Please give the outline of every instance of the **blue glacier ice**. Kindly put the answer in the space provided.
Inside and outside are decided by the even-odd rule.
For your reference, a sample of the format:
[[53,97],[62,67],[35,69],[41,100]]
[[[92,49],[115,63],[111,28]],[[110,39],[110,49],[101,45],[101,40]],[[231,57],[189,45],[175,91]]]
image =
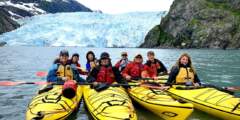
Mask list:
[[0,41],[5,41],[10,46],[71,46],[94,47],[136,47],[143,43],[146,33],[152,28],[156,25],[160,23],[161,18],[166,15],[166,12],[138,12],[121,14],[115,15],[105,14],[93,12],[77,12],[73,13],[62,13],[41,15],[23,19],[19,21],[23,26],[11,32],[6,33],[0,36]]

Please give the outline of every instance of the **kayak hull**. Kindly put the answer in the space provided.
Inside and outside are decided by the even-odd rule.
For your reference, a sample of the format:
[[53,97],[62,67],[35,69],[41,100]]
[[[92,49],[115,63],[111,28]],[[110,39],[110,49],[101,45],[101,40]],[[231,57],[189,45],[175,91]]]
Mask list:
[[190,103],[181,103],[175,100],[167,94],[164,92],[160,90],[146,88],[144,87],[134,87],[129,90],[129,94],[131,98],[142,106],[164,119],[167,120],[184,120],[188,118],[191,114],[193,111],[193,105]]
[[52,89],[46,92],[44,92],[35,96],[29,104],[26,113],[26,120],[40,119],[43,120],[63,120],[65,119],[73,112],[79,107],[79,104],[81,100],[83,94],[82,90],[83,91],[81,86],[78,86],[76,96],[71,99],[66,98],[63,96],[62,95],[62,86],[60,85],[54,85]]
[[[176,99],[180,99],[187,102],[191,102],[193,104],[195,108],[215,116],[226,120],[240,120],[240,105],[238,108],[237,104],[238,105],[240,101],[240,98],[237,98],[232,95],[229,94],[218,90],[214,88],[203,88],[187,90],[181,90],[174,88],[170,88],[168,91],[168,93],[175,97]],[[235,106],[237,108],[234,110]]]
[[92,90],[89,86],[84,86],[84,101],[87,108],[93,118],[97,120],[117,120],[121,119],[132,120],[137,120],[137,116],[131,101],[126,92],[123,88],[119,87],[110,87],[107,89],[100,92],[96,92],[93,88]]

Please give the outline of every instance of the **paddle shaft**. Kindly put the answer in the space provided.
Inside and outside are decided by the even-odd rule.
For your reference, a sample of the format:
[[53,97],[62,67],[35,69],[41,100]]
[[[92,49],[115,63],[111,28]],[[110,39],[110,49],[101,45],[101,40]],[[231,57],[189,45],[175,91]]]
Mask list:
[[[221,87],[210,84],[203,83],[201,86],[188,86],[189,90],[191,87],[192,89],[197,88],[201,88],[199,87],[203,88],[206,87],[204,88],[209,87],[214,88],[220,91],[222,91],[228,93],[232,95],[234,94],[234,91],[236,91],[240,90],[240,87]],[[148,83],[156,85],[156,83],[159,84],[164,84],[164,82],[158,81],[151,80],[153,81],[149,82],[145,82]],[[184,84],[177,84],[173,83],[171,84],[170,85],[170,86],[175,85],[186,85]],[[136,82],[138,81],[134,81],[132,82]],[[159,87],[161,87],[160,85]]]
[[[125,86],[123,87],[127,86],[126,87],[130,86],[128,87],[133,86],[139,86],[142,84],[125,84],[120,83],[116,84],[106,84],[107,86],[114,87]],[[80,82],[76,84],[80,85],[94,85],[94,83],[90,83],[89,83]],[[58,85],[63,85],[63,83],[51,83],[49,84]],[[102,83],[97,83],[100,84]]]

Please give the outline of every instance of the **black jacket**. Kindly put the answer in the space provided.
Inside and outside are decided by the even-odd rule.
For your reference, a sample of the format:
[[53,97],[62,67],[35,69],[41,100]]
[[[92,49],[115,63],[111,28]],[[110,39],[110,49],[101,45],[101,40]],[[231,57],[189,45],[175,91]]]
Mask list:
[[[100,70],[100,67],[102,66],[100,66],[93,68],[93,69],[90,73],[86,80],[88,81],[86,82],[92,82],[96,81],[97,76]],[[116,67],[112,67],[113,72],[115,77],[116,82],[124,84],[128,84],[127,83],[124,79],[123,81],[123,78],[119,71]]]

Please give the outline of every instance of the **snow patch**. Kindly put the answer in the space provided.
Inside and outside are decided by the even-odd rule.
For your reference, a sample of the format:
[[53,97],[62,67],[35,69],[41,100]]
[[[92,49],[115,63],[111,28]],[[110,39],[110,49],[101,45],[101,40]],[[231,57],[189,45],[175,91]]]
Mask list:
[[7,2],[0,2],[0,6],[11,6],[21,9],[28,11],[35,15],[41,14],[45,14],[47,12],[43,10],[36,7],[38,5],[35,3],[22,3],[22,2],[19,4],[15,4],[10,1],[5,1]]

